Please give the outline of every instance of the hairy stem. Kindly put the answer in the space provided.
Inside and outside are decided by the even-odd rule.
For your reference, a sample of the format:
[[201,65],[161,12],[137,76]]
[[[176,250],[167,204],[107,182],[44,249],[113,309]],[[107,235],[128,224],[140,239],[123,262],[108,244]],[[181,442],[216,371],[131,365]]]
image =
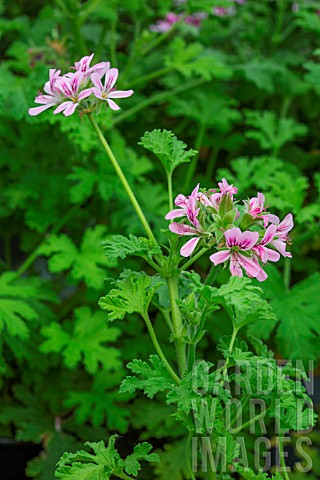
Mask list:
[[183,376],[187,366],[186,363],[185,342],[182,336],[182,319],[180,310],[177,304],[177,300],[179,299],[178,286],[178,277],[174,276],[166,278],[168,288],[171,307],[171,311],[172,321],[174,333],[177,358],[179,369],[180,375]]
[[172,182],[172,173],[167,173],[167,182],[168,188],[169,206],[169,207],[170,212],[173,208],[173,199]]
[[[233,350],[236,337],[238,333],[239,329],[233,327],[233,331],[229,347],[229,354],[231,354]],[[229,363],[229,356],[226,360],[226,361],[223,372],[223,375],[224,377],[227,373],[227,371]]]
[[147,328],[154,346],[157,353],[163,362],[168,372],[176,383],[179,385],[180,383],[180,379],[173,369],[170,365],[165,355],[162,350],[153,327],[151,321],[147,312],[145,312],[142,316],[146,324]]
[[290,288],[291,278],[291,267],[292,263],[290,259],[288,258],[286,258],[284,264],[283,278],[285,287],[287,292],[289,292]]
[[96,133],[114,168],[117,174],[120,179],[125,190],[145,230],[150,240],[157,242],[150,227],[134,194],[123,173],[121,168],[116,159],[109,145],[105,139],[95,119],[92,114],[88,114],[89,119]]

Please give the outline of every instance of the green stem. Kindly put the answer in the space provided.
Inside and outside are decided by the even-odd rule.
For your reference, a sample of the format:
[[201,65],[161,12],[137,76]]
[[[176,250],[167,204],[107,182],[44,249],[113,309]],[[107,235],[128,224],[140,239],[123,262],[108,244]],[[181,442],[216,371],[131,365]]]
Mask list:
[[192,434],[190,431],[189,433],[186,446],[186,461],[187,467],[191,480],[196,480],[196,479],[192,470],[192,465],[190,460],[191,454],[191,450]]
[[195,149],[198,150],[198,153],[190,163],[188,169],[184,185],[184,191],[186,192],[189,190],[191,181],[193,181],[195,174],[199,158],[199,150],[202,144],[203,140],[206,130],[206,126],[205,124],[201,124],[199,129],[198,132],[195,144]]
[[271,39],[271,42],[274,48],[276,46],[281,42],[281,37],[282,37],[281,33],[283,25],[284,17],[285,13],[286,1],[284,0],[278,0],[278,11],[276,21],[275,30],[273,35]]
[[168,190],[169,206],[169,210],[170,212],[173,208],[173,199],[172,182],[172,173],[167,172],[167,180]]
[[137,84],[139,85],[143,84],[168,73],[172,70],[172,67],[165,67],[160,69],[141,76],[135,79],[130,82],[130,87],[132,87]]
[[123,120],[130,117],[134,114],[147,107],[155,103],[161,102],[163,100],[165,101],[166,99],[179,93],[193,88],[205,82],[205,80],[195,80],[178,86],[170,91],[160,92],[150,97],[145,100],[140,102],[133,107],[120,114],[114,119],[112,124],[113,126],[117,124]]
[[165,355],[162,350],[151,322],[149,316],[147,312],[145,312],[142,316],[145,322],[149,332],[152,341],[156,351],[160,358],[163,362],[168,372],[171,376],[175,382],[175,383],[179,385],[180,383],[180,379],[174,371],[170,365]]
[[125,190],[145,230],[150,240],[157,242],[150,227],[134,194],[126,179],[126,178],[112,151],[104,137],[95,119],[92,114],[88,114],[89,119],[93,127],[96,132],[98,137],[112,164],[117,174],[120,179]]
[[263,411],[259,414],[245,423],[243,424],[239,427],[235,429],[233,429],[232,434],[236,434],[240,432],[242,430],[246,428],[255,422],[259,420],[259,419],[264,417],[266,413],[265,409],[264,411]]
[[[233,350],[236,337],[238,333],[239,329],[233,327],[233,331],[229,347],[229,354],[231,354]],[[228,357],[225,364],[223,372],[223,376],[225,376],[227,373],[227,371],[229,363],[229,357]]]
[[186,263],[180,267],[180,270],[183,271],[187,269],[190,266],[205,253],[208,251],[208,248],[202,248],[199,252],[192,257]]
[[115,472],[112,474],[119,478],[123,480],[133,480],[133,478],[127,475],[123,472]]
[[177,300],[179,299],[178,286],[178,277],[174,276],[166,278],[168,288],[171,307],[171,311],[172,321],[175,339],[175,342],[179,371],[182,378],[187,367],[186,363],[185,342],[182,336],[182,319],[180,310],[177,304]]
[[279,439],[279,455],[280,465],[282,468],[282,472],[283,476],[286,480],[290,480],[290,478],[287,471],[287,467],[285,462],[284,453],[284,440],[283,442],[284,437],[283,434]]

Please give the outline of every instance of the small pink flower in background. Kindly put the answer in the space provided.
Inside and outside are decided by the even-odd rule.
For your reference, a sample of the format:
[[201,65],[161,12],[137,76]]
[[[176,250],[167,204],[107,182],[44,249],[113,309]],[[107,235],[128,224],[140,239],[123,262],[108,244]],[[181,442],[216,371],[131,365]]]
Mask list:
[[112,110],[119,110],[120,108],[111,98],[125,98],[131,96],[134,92],[133,90],[121,91],[116,89],[115,84],[117,80],[118,76],[118,69],[114,68],[110,68],[105,74],[105,80],[103,85],[100,78],[100,75],[95,73],[91,75],[91,79],[94,86],[92,89],[92,93],[96,96],[95,97],[101,100],[107,101],[109,105]]
[[71,99],[60,104],[53,112],[55,114],[62,112],[66,116],[72,115],[82,99],[85,99],[92,94],[91,88],[86,89],[79,92],[80,87],[81,88],[84,77],[84,73],[78,70],[77,72],[68,76],[61,77],[57,79],[57,85],[60,91],[64,94],[65,98]]
[[169,31],[175,23],[177,23],[182,17],[181,13],[178,15],[172,12],[169,12],[163,20],[159,20],[157,23],[150,26],[150,30],[154,32],[163,33]]
[[235,9],[232,7],[224,8],[226,7],[214,7],[213,10],[213,14],[218,17],[222,17],[231,16],[235,14]]
[[259,232],[252,232],[248,231],[242,232],[239,228],[235,227],[226,231],[224,235],[226,243],[226,248],[217,252],[210,256],[210,259],[215,266],[219,264],[224,263],[230,260],[230,271],[232,275],[243,277],[243,268],[249,277],[257,277],[260,272],[260,266],[256,264],[252,257],[249,257],[239,252],[250,252],[259,239]]
[[44,90],[47,94],[39,93],[35,99],[35,103],[42,104],[42,106],[38,107],[34,107],[29,109],[29,115],[35,116],[41,113],[49,108],[58,104],[63,100],[63,94],[56,85],[57,80],[60,76],[61,70],[51,69],[49,71],[49,81],[45,83]]
[[265,229],[267,227],[268,223],[275,223],[279,222],[279,220],[277,216],[272,214],[264,213],[266,211],[266,207],[264,206],[265,202],[265,197],[262,193],[258,192],[257,197],[253,197],[247,202],[245,202],[246,204],[247,209],[248,213],[252,215],[253,218],[260,218],[263,220]]
[[185,21],[185,23],[196,27],[199,28],[204,20],[209,16],[205,13],[207,12],[198,12],[194,14],[187,16],[184,21]]
[[295,2],[292,6],[292,10],[293,12],[297,12],[301,9],[300,8],[299,4]]

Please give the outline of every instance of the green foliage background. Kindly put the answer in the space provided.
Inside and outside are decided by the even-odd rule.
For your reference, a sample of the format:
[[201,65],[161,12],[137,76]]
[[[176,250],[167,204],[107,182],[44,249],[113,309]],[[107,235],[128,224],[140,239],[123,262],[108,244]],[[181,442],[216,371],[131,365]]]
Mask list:
[[[1,400],[0,419],[1,435],[43,445],[43,453],[28,464],[27,475],[37,480],[53,480],[55,464],[64,451],[76,451],[85,440],[98,441],[114,433],[125,434],[134,442],[152,439],[159,448],[161,460],[153,472],[147,465],[141,478],[181,480],[188,477],[185,467],[182,426],[175,426],[170,408],[136,395],[128,388],[120,394],[119,386],[127,371],[125,365],[135,357],[147,360],[154,351],[141,321],[134,313],[115,325],[106,323],[107,314],[98,308],[97,301],[112,288],[110,279],[118,277],[122,267],[121,258],[104,256],[101,244],[113,234],[142,234],[138,221],[86,118],[55,116],[50,111],[32,119],[27,113],[37,91],[46,82],[49,68],[66,69],[82,56],[95,52],[95,61],[109,60],[120,71],[119,88],[134,88],[135,94],[121,103],[121,112],[102,111],[98,119],[156,234],[166,227],[167,200],[164,173],[152,154],[137,145],[146,130],[171,129],[180,139],[200,152],[197,157],[174,173],[174,192],[188,194],[199,180],[204,187],[212,187],[223,175],[249,197],[261,190],[273,212],[282,217],[292,211],[296,225],[292,235],[293,260],[268,267],[269,278],[261,287],[274,312],[269,320],[253,325],[254,334],[269,342],[279,357],[318,362],[320,349],[319,266],[320,174],[318,170],[320,154],[319,139],[320,97],[320,2],[296,2],[300,8],[295,12],[291,1],[248,0],[244,5],[232,4],[234,15],[219,18],[211,13],[214,6],[230,7],[229,0],[196,0],[179,7],[169,0],[93,0],[40,1],[28,2],[1,2],[0,34],[1,42],[0,89],[1,188],[0,367]],[[207,11],[209,15],[200,28],[178,23],[169,34],[151,33],[149,26],[169,11],[178,11],[180,7],[190,12]],[[218,358],[215,346],[221,336],[232,332],[224,311],[214,312],[208,327],[208,339],[202,342],[203,357],[212,362]],[[165,342],[168,335],[167,326],[154,317],[157,333]],[[126,259],[126,267],[138,270],[146,265],[143,260]],[[201,259],[197,273],[204,275],[210,264]],[[217,280],[225,283],[228,274],[222,272]],[[133,449],[121,442],[126,455]]]

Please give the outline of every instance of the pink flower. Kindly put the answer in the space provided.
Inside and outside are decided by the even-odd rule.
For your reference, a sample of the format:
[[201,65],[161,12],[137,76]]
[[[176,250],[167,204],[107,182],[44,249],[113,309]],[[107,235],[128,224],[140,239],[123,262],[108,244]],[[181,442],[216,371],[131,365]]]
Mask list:
[[250,252],[259,239],[259,233],[247,231],[243,232],[238,228],[235,227],[226,231],[224,234],[226,242],[226,249],[221,250],[210,256],[210,260],[214,263],[215,266],[230,260],[230,269],[231,275],[243,277],[242,269],[244,269],[249,277],[256,277],[259,275],[261,267],[257,264],[253,258],[245,255],[239,252]]
[[79,91],[83,85],[83,81],[85,77],[84,73],[80,71],[75,72],[77,73],[70,73],[68,77],[67,76],[61,77],[57,79],[57,86],[62,93],[63,93],[64,97],[69,99],[71,99],[62,103],[55,109],[53,113],[56,114],[62,112],[66,116],[72,115],[82,99],[86,98],[91,95],[92,91],[91,88]]
[[112,110],[119,110],[120,108],[111,98],[125,98],[131,96],[134,92],[133,90],[129,90],[125,91],[116,90],[115,84],[117,80],[118,76],[118,69],[114,68],[110,68],[105,74],[105,78],[104,85],[102,83],[99,74],[95,73],[91,74],[91,79],[94,86],[92,89],[92,93],[96,96],[95,97],[101,100],[107,101],[109,105]]
[[177,15],[171,12],[169,12],[163,20],[159,20],[157,23],[150,26],[150,30],[154,32],[164,33],[170,30],[174,24],[178,22],[182,17],[182,15]]
[[195,249],[200,239],[201,232],[195,228],[185,224],[180,224],[176,222],[172,222],[169,226],[170,231],[179,235],[185,236],[197,236],[189,240],[180,250],[180,254],[185,257],[187,257],[191,255]]
[[232,199],[232,195],[237,193],[238,189],[238,188],[228,184],[227,180],[224,177],[218,184],[221,193],[225,194],[229,193]]
[[229,8],[221,7],[214,7],[213,10],[213,14],[219,17],[231,16],[232,15],[236,12],[235,11],[233,7],[227,7]]
[[289,240],[287,233],[294,227],[292,214],[288,214],[280,224],[276,228],[276,235],[275,233],[276,238],[271,243],[280,253],[282,256],[292,258],[292,254],[290,252],[286,252],[286,246]]
[[102,77],[110,67],[110,62],[101,62],[91,67],[90,68],[90,64],[94,56],[94,53],[89,56],[86,56],[81,59],[77,62],[75,62],[75,66],[70,68],[74,68],[77,71],[79,71],[85,74],[85,77],[87,77],[93,73],[99,74],[101,78]]
[[264,264],[268,261],[277,262],[280,258],[280,254],[272,249],[266,247],[266,245],[270,244],[273,240],[276,234],[277,228],[275,224],[271,224],[267,229],[264,235],[259,244],[255,245],[252,250],[261,260]]
[[250,202],[245,202],[247,206],[248,213],[252,215],[253,218],[259,218],[259,217],[263,220],[265,229],[267,227],[268,223],[275,223],[279,222],[279,220],[277,216],[272,214],[264,213],[266,209],[264,205],[265,201],[265,197],[262,193],[258,192],[257,197],[253,197],[248,201]]
[[184,21],[185,21],[185,23],[199,28],[201,25],[202,21],[206,19],[208,15],[204,12],[198,12],[194,14],[187,16]]
[[45,83],[44,90],[47,94],[39,93],[35,99],[35,103],[42,104],[42,106],[38,107],[34,107],[29,109],[29,113],[31,116],[35,116],[41,113],[49,108],[58,104],[63,100],[63,94],[60,90],[56,85],[57,81],[60,77],[61,70],[51,69],[49,71],[49,81]]
[[199,183],[195,188],[192,193],[189,197],[185,197],[185,196],[181,194],[176,197],[175,201],[175,205],[180,207],[171,211],[166,215],[165,219],[170,220],[186,216],[191,223],[197,228],[199,227],[199,222],[197,216],[200,210],[197,206],[198,197],[202,195],[198,193],[200,185]]

